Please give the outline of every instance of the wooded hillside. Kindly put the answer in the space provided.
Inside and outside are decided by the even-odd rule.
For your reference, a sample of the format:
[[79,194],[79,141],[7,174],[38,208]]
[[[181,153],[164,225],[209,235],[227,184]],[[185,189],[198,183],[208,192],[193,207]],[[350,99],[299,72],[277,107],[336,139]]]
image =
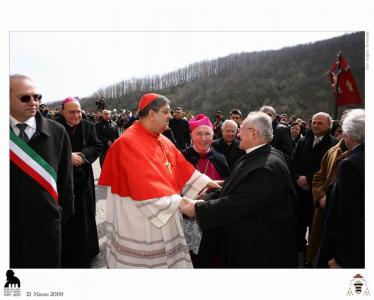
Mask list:
[[337,53],[340,49],[349,64],[363,100],[365,99],[365,32],[358,32],[339,37],[313,43],[284,48],[279,50],[232,54],[228,56],[208,61],[201,61],[167,74],[144,78],[125,80],[99,90],[90,97],[82,99],[82,109],[94,110],[97,97],[103,97],[109,109],[132,109],[136,107],[141,95],[147,92],[155,92],[167,96],[172,102],[172,107],[181,106],[187,111],[198,113],[203,112],[212,117],[215,111],[220,109],[226,117],[231,108],[240,108],[245,114],[253,110],[257,110],[263,105],[273,105],[278,113],[287,113],[296,115],[303,118],[308,118],[316,112],[323,111],[333,114],[334,108],[334,96],[326,73],[336,59]]

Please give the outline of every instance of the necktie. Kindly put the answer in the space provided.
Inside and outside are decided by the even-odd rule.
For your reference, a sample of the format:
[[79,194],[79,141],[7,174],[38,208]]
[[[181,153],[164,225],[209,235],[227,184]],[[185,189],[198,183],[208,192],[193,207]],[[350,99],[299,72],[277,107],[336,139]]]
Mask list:
[[28,125],[23,123],[19,123],[18,125],[17,123],[17,126],[19,129],[20,130],[19,137],[27,143],[29,142],[29,139],[26,133],[25,134],[25,130]]

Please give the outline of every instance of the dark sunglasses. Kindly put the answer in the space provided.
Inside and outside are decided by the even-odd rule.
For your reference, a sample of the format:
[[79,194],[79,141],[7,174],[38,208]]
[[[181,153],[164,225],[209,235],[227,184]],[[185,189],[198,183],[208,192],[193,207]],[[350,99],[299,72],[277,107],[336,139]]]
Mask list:
[[35,101],[40,101],[42,99],[42,95],[40,94],[36,94],[32,95],[23,95],[20,97],[19,98],[21,102],[26,103],[30,101],[31,99],[31,98]]

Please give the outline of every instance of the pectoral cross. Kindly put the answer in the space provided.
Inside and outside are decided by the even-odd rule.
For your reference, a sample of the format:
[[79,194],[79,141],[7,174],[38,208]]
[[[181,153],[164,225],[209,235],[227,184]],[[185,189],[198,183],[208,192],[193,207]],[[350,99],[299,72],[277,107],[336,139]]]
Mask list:
[[172,174],[171,168],[171,164],[168,160],[165,162],[165,166],[169,169],[170,174]]

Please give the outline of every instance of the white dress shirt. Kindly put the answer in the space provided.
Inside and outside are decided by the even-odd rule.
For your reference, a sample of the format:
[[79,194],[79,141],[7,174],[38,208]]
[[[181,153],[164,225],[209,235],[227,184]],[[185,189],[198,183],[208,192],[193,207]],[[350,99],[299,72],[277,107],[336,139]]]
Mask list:
[[17,136],[19,136],[20,130],[17,125],[21,123],[27,124],[28,125],[24,130],[29,139],[33,136],[36,131],[36,122],[35,117],[32,117],[28,119],[28,120],[24,122],[20,122],[10,115],[10,125],[12,129]]

